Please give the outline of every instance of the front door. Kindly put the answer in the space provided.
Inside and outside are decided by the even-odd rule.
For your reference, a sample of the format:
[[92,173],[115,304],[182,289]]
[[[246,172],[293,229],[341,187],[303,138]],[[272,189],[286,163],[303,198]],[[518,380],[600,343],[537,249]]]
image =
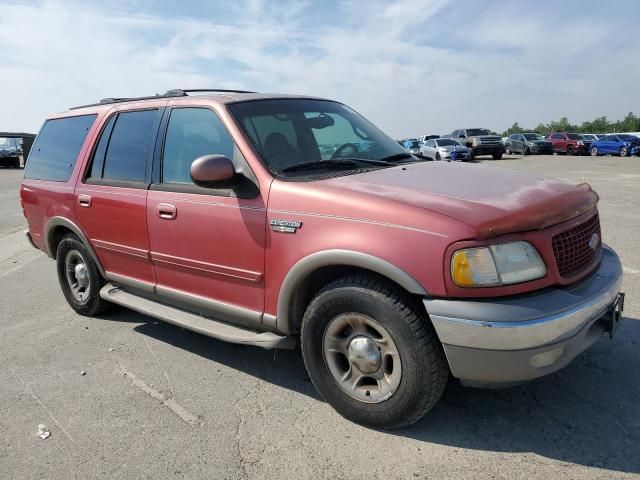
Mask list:
[[76,188],[76,215],[103,266],[108,279],[147,290],[152,290],[155,283],[153,267],[150,261],[146,211],[147,188],[150,180],[150,165],[155,133],[159,126],[161,108],[132,111],[123,111],[110,116],[103,128],[84,179]]
[[194,185],[190,176],[190,165],[197,157],[208,154],[221,154],[231,159],[237,169],[248,170],[246,162],[215,111],[206,107],[176,107],[166,112],[161,129],[164,133],[161,157],[154,160],[153,182],[148,193],[147,216],[151,256],[157,281],[156,292],[167,300],[180,306],[222,320],[249,326],[261,323],[264,306],[264,262],[266,211],[266,203],[257,188],[236,187],[205,188]]

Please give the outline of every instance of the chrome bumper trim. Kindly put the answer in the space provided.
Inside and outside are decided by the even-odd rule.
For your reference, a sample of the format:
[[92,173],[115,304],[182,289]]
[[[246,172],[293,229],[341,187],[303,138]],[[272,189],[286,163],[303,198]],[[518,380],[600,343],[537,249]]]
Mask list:
[[520,350],[553,344],[574,336],[587,324],[601,317],[616,298],[620,290],[622,279],[622,267],[616,254],[609,247],[604,247],[600,267],[588,277],[577,284],[564,288],[556,288],[513,298],[495,300],[455,300],[425,299],[424,304],[442,344],[479,349],[496,350]]

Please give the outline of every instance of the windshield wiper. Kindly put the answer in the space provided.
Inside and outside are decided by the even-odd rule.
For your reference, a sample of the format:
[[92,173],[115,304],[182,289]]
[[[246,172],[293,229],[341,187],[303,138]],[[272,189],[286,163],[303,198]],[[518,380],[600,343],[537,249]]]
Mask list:
[[386,166],[394,165],[391,162],[383,160],[377,160],[357,158],[341,158],[335,159],[324,160],[305,162],[288,166],[281,170],[283,172],[289,172],[327,166],[336,166],[357,167],[359,163],[363,163],[375,165]]

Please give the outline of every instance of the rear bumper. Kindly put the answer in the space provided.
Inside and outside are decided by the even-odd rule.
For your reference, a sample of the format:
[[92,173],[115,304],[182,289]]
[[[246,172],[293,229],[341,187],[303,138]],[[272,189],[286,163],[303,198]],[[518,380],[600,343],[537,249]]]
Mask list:
[[424,303],[443,346],[453,375],[468,383],[486,386],[526,381],[552,373],[562,368],[597,340],[606,329],[604,316],[618,297],[622,280],[622,267],[616,254],[610,248],[604,247],[600,267],[588,277],[577,284],[564,288],[555,288],[511,298],[488,300],[457,300],[425,299]]

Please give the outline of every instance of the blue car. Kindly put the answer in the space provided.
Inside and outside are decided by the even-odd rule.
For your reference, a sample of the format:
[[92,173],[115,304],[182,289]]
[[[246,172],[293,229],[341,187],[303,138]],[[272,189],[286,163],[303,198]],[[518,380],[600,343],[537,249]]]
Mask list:
[[632,135],[624,134],[610,134],[592,143],[590,150],[590,155],[595,156],[604,155],[608,154],[617,155],[624,157],[632,155],[640,155],[640,138]]

